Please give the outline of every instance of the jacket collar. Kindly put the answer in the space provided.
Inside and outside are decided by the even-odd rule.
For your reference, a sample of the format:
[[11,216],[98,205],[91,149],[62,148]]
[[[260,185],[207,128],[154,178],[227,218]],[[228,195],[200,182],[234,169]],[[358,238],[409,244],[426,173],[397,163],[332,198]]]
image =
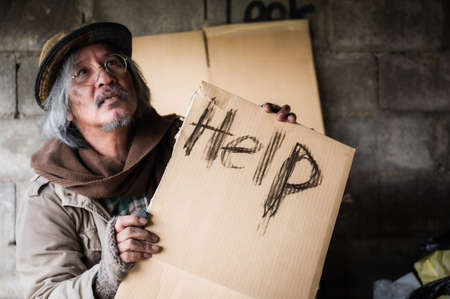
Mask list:
[[82,208],[101,217],[106,222],[110,220],[112,216],[107,212],[105,208],[97,201],[89,198],[85,196],[65,188],[58,184],[54,184],[54,190],[61,200],[61,206],[69,206],[73,207]]

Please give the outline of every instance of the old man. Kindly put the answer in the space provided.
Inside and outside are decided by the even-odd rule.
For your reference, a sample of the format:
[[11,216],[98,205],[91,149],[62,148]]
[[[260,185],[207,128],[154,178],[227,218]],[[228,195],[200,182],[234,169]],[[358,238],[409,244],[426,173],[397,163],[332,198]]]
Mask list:
[[[131,34],[125,26],[114,23],[95,23],[53,37],[44,45],[40,59],[40,66],[35,85],[35,94],[37,102],[45,111],[42,127],[43,133],[49,138],[31,158],[31,166],[36,174],[31,183],[18,216],[17,266],[27,297],[78,298],[113,298],[124,275],[135,263],[161,251],[157,244],[159,237],[144,228],[148,221],[147,215],[140,213],[148,204],[161,178],[169,159],[175,141],[174,137],[181,123],[176,115],[161,117],[150,105],[150,92],[137,66],[132,60]],[[278,107],[266,103],[262,108],[268,112],[277,112],[278,120],[295,122],[295,114],[289,112],[289,106]]]

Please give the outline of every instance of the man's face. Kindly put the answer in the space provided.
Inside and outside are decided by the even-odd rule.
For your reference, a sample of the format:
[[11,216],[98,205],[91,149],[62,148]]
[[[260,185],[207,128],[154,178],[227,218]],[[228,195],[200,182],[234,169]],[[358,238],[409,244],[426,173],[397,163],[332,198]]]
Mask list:
[[74,68],[74,75],[80,66],[87,65],[95,66],[98,76],[97,80],[91,85],[79,84],[73,79],[69,95],[71,110],[68,115],[68,120],[73,122],[83,134],[88,133],[88,130],[102,129],[119,120],[125,118],[131,118],[135,112],[137,107],[136,93],[130,73],[127,71],[122,74],[111,74],[102,69],[106,56],[115,53],[111,48],[104,44],[93,44],[80,49],[75,59]]

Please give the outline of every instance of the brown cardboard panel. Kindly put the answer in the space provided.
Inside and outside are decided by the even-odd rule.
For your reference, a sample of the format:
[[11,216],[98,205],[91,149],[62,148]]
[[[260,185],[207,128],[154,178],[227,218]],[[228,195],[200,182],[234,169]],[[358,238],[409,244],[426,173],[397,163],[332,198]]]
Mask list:
[[300,123],[313,128],[320,132],[324,132],[323,122],[314,67],[308,24],[306,20],[300,21],[287,21],[271,23],[255,23],[242,25],[231,25],[205,28],[208,44],[208,50],[210,66],[208,74],[208,81],[231,92],[239,95],[257,104],[261,104],[269,100],[279,103],[288,103],[297,114]]
[[[225,287],[162,262],[155,259],[149,267],[146,263],[138,263],[135,267],[132,272],[128,274],[127,283],[122,284],[117,293],[115,298],[152,298],[163,299],[170,298],[199,299],[203,298],[212,299],[250,299],[251,297],[239,293]],[[143,285],[152,287],[144,287],[146,290],[141,290]]]
[[315,298],[324,261],[354,153],[353,149],[304,126],[276,121],[274,115],[263,112],[259,106],[207,83],[203,83],[196,93],[180,133],[171,159],[158,189],[151,208],[153,226],[149,228],[160,236],[163,252],[139,264],[121,284],[116,298]]
[[206,59],[205,48],[203,40],[203,35],[201,31],[192,31],[194,32],[175,33],[137,37],[133,38],[133,58],[141,68],[150,88],[152,105],[157,109],[160,114],[167,114],[176,113],[180,115],[184,115],[191,96],[200,82],[206,78]]
[[314,68],[307,20],[230,25],[204,28],[203,32],[199,31],[139,37],[133,39],[133,57],[141,67],[151,89],[153,106],[162,114],[175,113],[183,116],[188,106],[189,99],[201,80],[206,80],[242,96],[258,104],[268,101],[291,105],[293,111],[297,113],[299,122],[320,132],[324,133],[324,128]]

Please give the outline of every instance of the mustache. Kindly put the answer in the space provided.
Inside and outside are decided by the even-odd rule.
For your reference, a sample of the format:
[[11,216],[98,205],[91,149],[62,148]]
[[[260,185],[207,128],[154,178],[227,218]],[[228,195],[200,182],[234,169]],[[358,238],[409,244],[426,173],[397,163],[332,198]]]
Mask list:
[[96,95],[94,102],[98,109],[108,98],[115,97],[119,98],[123,100],[128,100],[129,95],[127,91],[121,87],[115,85],[111,85],[102,90],[100,94]]

